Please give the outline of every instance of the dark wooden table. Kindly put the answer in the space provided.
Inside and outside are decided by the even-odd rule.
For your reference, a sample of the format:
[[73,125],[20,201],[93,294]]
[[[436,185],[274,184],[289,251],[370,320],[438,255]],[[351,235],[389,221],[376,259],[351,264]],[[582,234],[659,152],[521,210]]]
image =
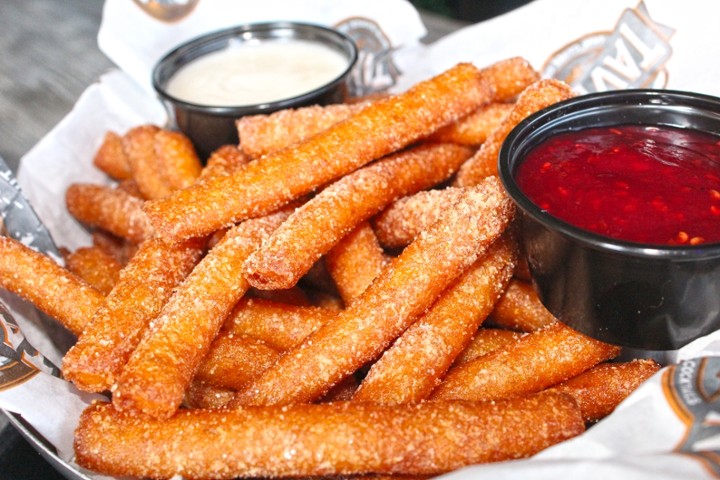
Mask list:
[[[16,168],[22,156],[68,113],[83,90],[114,65],[98,49],[96,39],[102,15],[103,0],[0,0],[0,155],[12,168]],[[60,479],[64,478],[45,462],[0,413],[0,480]],[[462,22],[423,12],[423,18],[429,31],[424,41],[431,42],[463,26]]]

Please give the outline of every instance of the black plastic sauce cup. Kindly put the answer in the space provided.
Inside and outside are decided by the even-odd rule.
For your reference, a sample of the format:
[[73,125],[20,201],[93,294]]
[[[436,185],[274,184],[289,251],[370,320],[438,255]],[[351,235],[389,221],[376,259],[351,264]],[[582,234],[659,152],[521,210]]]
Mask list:
[[[166,107],[176,127],[187,135],[193,142],[202,159],[206,159],[211,152],[221,145],[238,143],[236,120],[244,115],[265,114],[288,108],[296,108],[315,104],[322,105],[341,102],[346,96],[346,81],[358,58],[357,47],[351,39],[342,33],[324,26],[293,22],[271,22],[243,25],[203,35],[180,45],[160,59],[154,68],[152,75],[153,86]],[[202,56],[225,49],[232,43],[266,41],[302,40],[321,44],[343,55],[347,60],[347,67],[335,78],[315,89],[293,97],[270,102],[251,105],[225,106],[203,105],[185,101],[168,94],[166,87],[169,81],[178,70]]]
[[584,95],[553,105],[525,119],[509,134],[499,154],[499,176],[521,212],[522,246],[526,255],[535,288],[542,302],[556,317],[576,330],[603,341],[642,350],[675,350],[720,328],[720,243],[694,246],[669,246],[647,245],[608,238],[574,226],[545,212],[522,192],[515,180],[516,171],[528,151],[549,137],[561,132],[627,124],[660,125],[692,129],[720,135],[720,99],[699,94],[665,90],[626,90]]

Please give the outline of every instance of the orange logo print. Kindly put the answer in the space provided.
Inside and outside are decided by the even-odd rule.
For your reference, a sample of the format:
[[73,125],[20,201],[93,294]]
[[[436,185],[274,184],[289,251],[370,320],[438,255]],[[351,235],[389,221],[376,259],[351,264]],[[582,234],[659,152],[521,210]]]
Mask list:
[[633,9],[625,9],[612,31],[589,34],[574,41],[556,52],[547,60],[542,70],[544,76],[561,80],[569,84],[579,93],[588,93],[618,89],[639,88],[663,88],[667,83],[668,76],[665,66],[672,53],[670,40],[675,29],[653,22],[645,5],[642,1]]

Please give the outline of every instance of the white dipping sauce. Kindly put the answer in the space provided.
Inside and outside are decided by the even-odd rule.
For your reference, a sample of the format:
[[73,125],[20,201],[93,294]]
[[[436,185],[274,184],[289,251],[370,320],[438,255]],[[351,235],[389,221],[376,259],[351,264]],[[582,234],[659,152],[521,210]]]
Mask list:
[[322,86],[337,78],[348,66],[348,59],[340,53],[321,44],[303,40],[294,39],[290,41],[281,41],[237,42],[222,50],[199,57],[180,69],[171,77],[166,88],[168,94],[190,103],[212,106],[239,106],[259,104],[290,98],[303,94]]

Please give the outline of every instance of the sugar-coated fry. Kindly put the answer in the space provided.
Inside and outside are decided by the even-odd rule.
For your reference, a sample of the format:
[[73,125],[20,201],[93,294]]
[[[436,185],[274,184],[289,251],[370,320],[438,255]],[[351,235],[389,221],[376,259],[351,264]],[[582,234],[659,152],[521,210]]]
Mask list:
[[378,239],[383,246],[389,248],[399,248],[404,247],[413,241],[416,236],[439,218],[447,205],[454,202],[463,195],[462,189],[457,187],[449,187],[441,189],[421,191],[398,200],[393,203],[373,220],[373,226]]
[[171,193],[172,189],[164,177],[155,149],[155,136],[160,131],[159,127],[152,125],[141,125],[131,129],[122,137],[123,149],[128,159],[133,178],[136,182],[145,199],[153,199],[166,197]]
[[511,57],[497,62],[482,69],[483,79],[493,86],[494,94],[494,100],[497,102],[507,102],[513,100],[523,91],[532,84],[540,80],[540,76],[539,72],[535,70],[527,60],[521,57]]
[[290,349],[298,345],[309,335],[336,315],[338,311],[316,306],[297,306],[259,298],[244,297],[237,304],[223,326],[223,330],[235,335],[245,336],[257,339],[278,350],[283,351]]
[[481,327],[476,333],[468,345],[456,359],[453,365],[455,367],[469,362],[500,348],[517,341],[524,335],[523,333],[504,329]]
[[496,175],[498,156],[502,143],[513,128],[522,120],[531,114],[559,101],[567,99],[574,95],[571,87],[560,81],[552,79],[544,79],[536,82],[525,89],[519,96],[511,111],[504,119],[499,126],[481,146],[475,155],[462,166],[455,179],[455,185],[462,186],[472,185],[488,175]]
[[132,173],[130,168],[129,161],[123,149],[122,137],[114,131],[108,131],[105,135],[102,142],[93,159],[93,165],[115,180],[127,180],[132,178]]
[[551,388],[546,391],[556,391],[569,394],[576,400],[586,422],[590,423],[599,421],[608,415],[643,382],[659,370],[661,365],[651,359],[637,359],[628,362],[618,363],[603,363],[581,374]]
[[250,115],[242,117],[236,122],[240,143],[241,150],[251,158],[256,159],[308,138],[347,118],[367,106],[367,102],[351,104],[337,104],[322,106],[315,105],[293,109],[285,109],[269,114]]
[[184,406],[197,409],[220,409],[226,407],[229,402],[235,397],[235,390],[216,386],[199,381],[193,380],[189,386],[184,399]]
[[65,267],[71,272],[77,275],[105,295],[111,291],[118,279],[122,266],[118,260],[114,257],[97,246],[79,247],[65,256]]
[[90,317],[77,342],[65,355],[62,368],[64,376],[82,390],[100,393],[111,388],[152,320],[156,317],[176,286],[183,280],[197,262],[203,250],[202,242],[193,240],[172,245],[167,244],[162,240],[157,238],[145,241],[121,272],[118,280],[102,307]]
[[100,249],[117,260],[122,265],[126,265],[130,258],[134,255],[138,248],[138,244],[127,241],[108,232],[103,230],[95,230],[91,232],[91,238],[92,246]]
[[130,179],[128,180],[124,180],[117,183],[117,188],[124,191],[132,196],[145,200],[137,184],[134,180]]
[[156,229],[163,237],[174,240],[207,234],[247,218],[266,214],[293,199],[306,194],[374,160],[396,151],[429,134],[438,128],[469,113],[488,101],[493,90],[481,79],[480,70],[469,64],[460,64],[433,78],[420,83],[403,93],[376,101],[345,120],[304,141],[250,163],[235,174],[217,177],[176,192],[168,198],[147,202],[145,208]]
[[71,215],[82,223],[88,226],[102,229],[116,236],[137,244],[154,236],[154,229],[142,208],[144,201],[128,193],[127,191],[109,186],[89,184],[71,184],[66,191],[66,205]]
[[451,369],[440,385],[432,392],[431,399],[436,400],[462,399],[467,400],[492,400],[537,392],[573,377],[606,360],[613,358],[619,354],[620,348],[588,337],[559,322],[525,336],[518,341],[465,364]]
[[237,170],[249,162],[251,160],[235,145],[228,144],[219,147],[211,153],[200,175],[200,181],[216,175],[227,175]]
[[372,473],[391,474],[439,474],[472,464],[528,457],[549,446],[581,433],[585,425],[572,398],[563,394],[545,394],[496,402],[432,402],[395,406],[356,402],[337,402],[266,407],[245,407],[232,410],[182,410],[167,420],[154,420],[120,412],[109,404],[97,403],[86,409],[81,416],[75,439],[76,460],[80,466],[108,475],[162,479],[177,476],[196,479],[229,479],[239,477],[313,477]]
[[500,124],[513,108],[512,103],[492,103],[482,106],[476,111],[461,119],[438,130],[431,135],[428,140],[440,142],[450,142],[462,145],[473,146],[481,145]]
[[215,386],[236,390],[242,388],[257,377],[277,360],[281,352],[261,341],[250,337],[225,333],[217,336],[212,343],[210,349],[199,365],[194,375],[193,382],[198,381]]
[[86,322],[104,302],[105,298],[103,294],[76,275],[61,266],[53,259],[30,248],[20,242],[9,237],[0,236],[0,286],[20,296],[57,321],[74,334],[79,335],[82,331]]
[[327,254],[325,258],[325,264],[330,275],[335,283],[336,288],[345,305],[349,305],[362,294],[370,284],[382,271],[388,265],[390,258],[384,252],[371,225],[367,222],[363,222],[350,233],[338,242]]
[[425,143],[414,148],[392,155],[347,175],[330,185],[294,212],[247,261],[243,270],[246,277],[253,286],[264,289],[279,289],[291,287],[327,252],[359,224],[374,215],[395,199],[433,186],[447,179],[473,153],[470,149],[452,144]]
[[512,279],[505,292],[496,305],[487,322],[503,328],[524,332],[529,332],[541,329],[558,321],[544,306],[540,301],[531,284],[522,280]]
[[184,188],[194,183],[200,175],[202,168],[201,162],[190,139],[181,132],[164,129],[159,129],[154,136],[155,155],[158,163],[158,168],[168,187],[172,190]]
[[477,260],[474,266],[447,290],[423,316],[409,327],[383,354],[372,366],[353,398],[357,401],[369,401],[393,404],[416,402],[426,399],[439,383],[456,358],[463,350],[493,307],[512,275],[517,254],[514,240],[505,236],[495,242],[484,256]]
[[445,214],[433,227],[423,233],[396,258],[368,288],[361,297],[315,332],[300,345],[283,356],[257,380],[240,392],[232,404],[285,404],[316,399],[341,380],[378,355],[419,315],[432,304],[442,291],[472,265],[503,232],[514,215],[514,207],[497,179],[489,178],[477,187],[466,190],[466,195],[457,202],[446,209]]
[[267,216],[245,221],[229,230],[195,267],[183,283],[179,285],[130,357],[113,389],[113,403],[120,411],[141,412],[152,416],[167,417],[173,414],[181,403],[185,392],[196,369],[208,351],[213,340],[234,306],[250,286],[240,272],[240,268],[249,255],[289,214],[289,208]]

